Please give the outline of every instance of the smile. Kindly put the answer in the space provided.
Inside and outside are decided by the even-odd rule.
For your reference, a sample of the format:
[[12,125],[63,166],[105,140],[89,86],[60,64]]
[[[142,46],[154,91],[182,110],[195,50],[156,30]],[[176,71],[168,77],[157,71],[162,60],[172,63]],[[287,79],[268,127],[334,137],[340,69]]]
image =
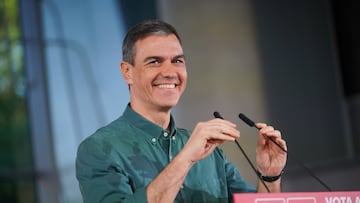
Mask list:
[[156,86],[163,89],[172,89],[176,87],[176,85],[174,84],[161,84],[159,85]]

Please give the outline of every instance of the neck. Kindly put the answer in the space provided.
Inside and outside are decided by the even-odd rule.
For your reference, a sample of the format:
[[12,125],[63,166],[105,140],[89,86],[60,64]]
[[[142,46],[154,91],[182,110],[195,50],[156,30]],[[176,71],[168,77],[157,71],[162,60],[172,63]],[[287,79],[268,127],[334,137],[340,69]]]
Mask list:
[[168,129],[169,127],[170,121],[171,109],[155,109],[143,107],[140,107],[131,103],[130,105],[133,110],[145,118],[154,123],[158,125],[164,129]]
[[170,112],[166,113],[168,112],[157,112],[155,115],[155,113],[148,117],[145,117],[156,124],[160,126],[164,129],[169,129],[170,125]]

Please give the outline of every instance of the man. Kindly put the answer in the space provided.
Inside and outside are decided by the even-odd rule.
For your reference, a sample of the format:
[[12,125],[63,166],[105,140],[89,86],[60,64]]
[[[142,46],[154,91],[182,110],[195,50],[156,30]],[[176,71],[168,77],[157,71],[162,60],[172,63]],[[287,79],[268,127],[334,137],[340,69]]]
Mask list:
[[[236,125],[226,120],[218,119],[198,123],[193,131],[177,128],[170,110],[176,105],[186,86],[187,78],[186,63],[179,36],[173,26],[158,20],[147,20],[130,29],[123,42],[123,60],[121,64],[121,71],[124,79],[129,86],[130,102],[121,117],[96,132],[81,143],[78,150],[76,165],[77,177],[83,197],[85,202],[218,202],[231,202],[232,193],[243,192],[266,192],[264,186],[259,183],[256,189],[244,180],[235,166],[227,162],[223,153],[217,146],[226,141],[233,141],[240,137],[240,132],[236,129]],[[256,161],[259,172],[264,176],[273,176],[275,180],[267,180],[266,184],[271,192],[280,192],[280,175],[286,163],[286,154],[265,137],[271,137],[286,150],[285,141],[281,139],[280,132],[265,124],[258,123],[259,137],[256,149]]]

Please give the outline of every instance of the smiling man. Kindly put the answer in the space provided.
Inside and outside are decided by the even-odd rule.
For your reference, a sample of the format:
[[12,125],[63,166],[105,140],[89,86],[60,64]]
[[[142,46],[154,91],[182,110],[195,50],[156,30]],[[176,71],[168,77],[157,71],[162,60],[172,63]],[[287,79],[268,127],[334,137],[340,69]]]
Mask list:
[[[240,132],[236,129],[236,125],[226,120],[216,119],[198,123],[193,131],[188,130],[177,127],[170,111],[178,102],[186,86],[187,78],[186,63],[180,39],[176,31],[171,25],[159,20],[149,20],[136,25],[128,31],[123,43],[123,60],[120,65],[124,80],[129,85],[130,101],[123,113],[118,119],[98,130],[82,142],[78,149],[76,164],[76,172],[84,202],[197,202],[231,202],[232,194],[240,192],[267,192],[261,183],[254,187],[242,178],[238,169],[231,163],[227,162],[224,154],[217,146],[226,141],[233,141],[240,137]],[[265,137],[271,137],[286,150],[286,144],[279,131],[265,124],[258,123],[259,137],[256,149],[256,160],[258,169],[271,192],[280,192],[281,174],[286,162],[286,154]]]
[[[130,92],[131,108],[142,115],[146,118],[155,123],[160,124],[164,129],[168,128],[170,116],[170,109],[177,104],[178,101],[186,86],[187,76],[185,61],[182,48],[176,35],[169,35],[160,32],[156,35],[151,36],[138,40],[135,44],[134,50],[137,50],[133,60],[122,59],[121,68],[125,80],[130,87]],[[163,116],[159,116],[159,113],[163,113]],[[159,119],[165,119],[161,121],[155,121]]]

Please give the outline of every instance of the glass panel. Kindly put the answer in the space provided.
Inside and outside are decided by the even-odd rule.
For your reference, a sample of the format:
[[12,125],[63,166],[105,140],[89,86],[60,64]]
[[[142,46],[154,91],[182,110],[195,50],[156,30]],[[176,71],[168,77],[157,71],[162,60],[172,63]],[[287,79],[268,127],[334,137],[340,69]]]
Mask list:
[[81,202],[82,200],[78,183],[75,177],[75,161],[77,148],[80,142],[99,128],[120,116],[129,100],[128,88],[121,75],[119,68],[121,53],[122,38],[124,37],[124,26],[117,5],[117,1],[80,0],[72,1],[53,0],[55,1],[42,1],[42,14],[44,39],[46,43],[45,58],[49,96],[49,103],[53,136],[55,160],[60,183],[60,193],[59,202],[64,203]]
[[23,52],[21,42],[18,2],[17,0],[8,0],[6,1],[0,1],[0,202],[27,202],[31,203],[36,201],[35,193],[34,174],[32,162],[32,156],[31,141],[28,124],[24,83],[25,79],[24,71]]

